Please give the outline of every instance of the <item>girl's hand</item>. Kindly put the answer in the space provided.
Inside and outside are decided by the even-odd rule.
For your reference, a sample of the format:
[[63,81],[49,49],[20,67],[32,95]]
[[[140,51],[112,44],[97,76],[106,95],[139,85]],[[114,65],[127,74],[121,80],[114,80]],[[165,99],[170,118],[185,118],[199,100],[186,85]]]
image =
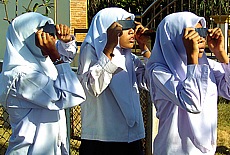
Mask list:
[[148,52],[144,52],[143,56],[147,58],[149,58],[151,54],[150,50],[149,50],[147,45],[148,45],[151,38],[150,37],[150,36],[144,34],[145,31],[149,29],[147,28],[146,28],[139,22],[137,22],[135,21],[136,26],[135,31],[135,38],[141,50],[142,51],[146,51]]
[[212,29],[209,29],[208,32],[207,40],[208,46],[211,51],[212,52],[213,52],[218,60],[223,63],[228,63],[229,61],[229,57],[228,59],[227,53],[224,48],[224,37],[220,28],[216,28]]
[[200,41],[202,41],[202,36],[201,38],[197,32],[196,32],[194,28],[186,28],[184,29],[183,42],[186,50],[187,56],[187,64],[198,64],[199,47],[199,45],[198,47]]
[[48,56],[50,57],[52,61],[55,61],[60,58],[59,54],[56,48],[56,43],[55,45],[56,39],[52,36],[48,34],[50,33],[47,33],[43,32],[43,29],[41,29],[37,31],[35,35],[35,42],[36,46],[40,48],[43,55],[43,56],[47,57]]
[[114,22],[114,24],[113,22],[107,30],[107,42],[103,52],[104,52],[104,54],[110,59],[112,59],[111,53],[112,54],[115,47],[117,46],[118,42],[118,37],[122,35],[122,25],[118,24],[120,23]]
[[57,24],[56,27],[56,34],[58,39],[66,43],[72,40],[72,38],[70,34],[70,28],[66,25],[61,24]]
[[138,44],[142,51],[143,49],[144,51],[144,48],[148,43],[151,38],[149,37],[151,36],[144,35],[144,33],[147,29],[148,31],[148,28],[146,28],[139,22],[137,22],[135,21],[136,26],[135,31],[135,38]]

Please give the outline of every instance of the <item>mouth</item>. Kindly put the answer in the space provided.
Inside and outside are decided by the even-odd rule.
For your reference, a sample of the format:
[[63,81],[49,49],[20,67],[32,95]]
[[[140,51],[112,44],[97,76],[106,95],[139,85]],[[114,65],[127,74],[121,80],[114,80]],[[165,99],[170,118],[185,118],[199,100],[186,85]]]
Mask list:
[[133,37],[132,37],[129,39],[130,43],[134,43],[135,42],[135,38]]
[[205,49],[201,48],[200,50],[199,48],[199,53],[203,53]]

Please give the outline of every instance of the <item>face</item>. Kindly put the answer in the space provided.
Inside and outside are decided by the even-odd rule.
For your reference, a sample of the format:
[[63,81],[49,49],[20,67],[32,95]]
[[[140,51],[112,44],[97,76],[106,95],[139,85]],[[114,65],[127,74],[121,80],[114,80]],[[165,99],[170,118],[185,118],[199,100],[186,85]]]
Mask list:
[[[119,44],[121,48],[131,48],[129,49],[133,48],[135,41],[134,33],[134,29],[131,28],[127,30],[124,30],[123,29],[122,34],[119,38]],[[127,20],[130,20],[130,18],[127,18]]]
[[[206,43],[206,39],[205,38],[201,38],[200,42],[198,44],[199,50],[199,54],[198,56],[200,59],[203,55],[203,53],[205,49]],[[202,27],[201,23],[199,23],[194,27],[197,28],[202,28]]]
[[119,44],[121,48],[131,48],[129,49],[133,48],[135,42],[134,31],[132,28],[131,29],[125,30],[122,31],[122,34],[119,39]]

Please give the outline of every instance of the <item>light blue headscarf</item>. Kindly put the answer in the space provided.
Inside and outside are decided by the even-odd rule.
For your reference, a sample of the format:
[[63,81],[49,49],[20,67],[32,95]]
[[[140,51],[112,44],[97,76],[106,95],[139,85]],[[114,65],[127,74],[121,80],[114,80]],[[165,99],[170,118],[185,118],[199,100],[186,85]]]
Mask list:
[[8,28],[6,36],[6,47],[3,64],[2,71],[0,75],[0,103],[5,103],[8,91],[16,77],[20,74],[26,73],[27,74],[35,70],[39,72],[43,73],[49,77],[54,81],[57,77],[57,72],[56,68],[53,64],[49,57],[45,58],[42,54],[40,49],[35,44],[35,34],[38,30],[39,27],[44,26],[46,22],[52,24],[54,23],[52,19],[35,12],[29,12],[31,13],[26,13],[19,16],[12,21]]
[[[206,27],[206,22],[204,18],[203,17],[199,17],[196,15],[190,12],[176,12],[178,13],[173,13],[167,16],[162,20],[157,29],[155,42],[151,53],[152,53],[150,58],[148,61],[147,66],[147,70],[150,70],[151,65],[151,64],[156,63],[160,63],[165,65],[169,67],[174,76],[181,80],[184,80],[186,76],[187,68],[187,59],[186,52],[182,39],[184,28],[189,27],[193,27],[194,29],[198,22],[201,22],[202,27]],[[205,56],[201,59],[206,59]]]
[[112,23],[117,21],[118,20],[124,20],[130,17],[133,21],[135,17],[134,14],[132,14],[121,8],[112,7],[110,8],[106,8],[99,11],[94,17],[92,21],[89,29],[84,41],[81,46],[81,49],[83,49],[86,44],[90,44],[91,46],[95,48],[98,58],[100,57],[100,55],[103,51],[107,41],[107,30]]

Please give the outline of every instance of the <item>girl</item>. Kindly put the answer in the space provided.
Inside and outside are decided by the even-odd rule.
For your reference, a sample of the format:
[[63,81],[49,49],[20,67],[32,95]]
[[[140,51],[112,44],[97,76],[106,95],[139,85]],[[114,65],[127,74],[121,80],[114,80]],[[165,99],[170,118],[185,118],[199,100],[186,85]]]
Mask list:
[[146,89],[145,66],[138,57],[131,53],[131,49],[134,45],[136,38],[140,47],[144,54],[146,56],[151,55],[146,45],[148,38],[142,35],[146,29],[141,25],[139,24],[135,27],[130,27],[124,30],[122,29],[122,25],[117,22],[119,20],[134,20],[134,15],[120,8],[105,8],[97,13],[94,17],[86,37],[81,47],[78,72],[79,78],[86,92],[87,100],[81,105],[82,119],[82,135],[81,133],[82,142],[80,148],[80,155],[141,155],[143,152],[141,141],[141,139],[145,137],[144,127],[140,103],[139,96],[138,86]]
[[[27,155],[33,155],[37,154],[44,155],[69,155],[69,150],[66,126],[65,108],[72,107],[79,104],[85,100],[85,96],[84,91],[77,77],[71,69],[69,62],[73,57],[76,52],[76,47],[75,42],[70,35],[68,27],[60,24],[56,26],[56,30],[53,24],[53,20],[38,13],[31,12],[23,14],[13,20],[12,24],[9,26],[6,37],[6,49],[4,58],[2,71],[0,75],[0,101],[4,106],[9,114],[9,118],[12,131],[6,155],[12,155],[16,154]],[[55,32],[57,29],[57,36],[60,40],[55,45],[56,41],[55,36],[51,36],[48,32],[44,32],[42,27],[48,24]]]
[[208,59],[205,53],[206,41],[206,37],[198,34],[194,28],[205,28],[206,24],[205,19],[190,12],[179,12],[168,15],[164,18],[159,25],[157,31],[155,43],[152,52],[152,54],[147,64],[147,68],[150,79],[151,94],[152,100],[157,110],[157,116],[159,119],[159,129],[153,145],[154,149],[154,155],[183,155],[187,154],[194,155],[214,155],[216,147],[217,131],[217,99],[218,95],[230,99],[229,89],[230,87],[230,72],[229,59],[224,48],[224,38],[220,28],[208,29],[207,41],[209,49],[214,53],[219,62]]

